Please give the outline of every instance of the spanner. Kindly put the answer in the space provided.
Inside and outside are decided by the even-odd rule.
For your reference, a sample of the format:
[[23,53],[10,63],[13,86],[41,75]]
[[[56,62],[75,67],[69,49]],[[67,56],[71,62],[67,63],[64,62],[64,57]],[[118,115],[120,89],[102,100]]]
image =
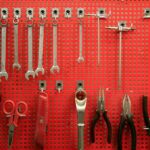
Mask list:
[[2,28],[1,33],[1,66],[0,77],[5,77],[6,81],[8,78],[8,72],[7,74],[5,66],[6,64],[6,30],[7,26],[6,28],[7,24],[8,23],[4,24],[2,22],[2,26],[1,24]]
[[82,39],[83,33],[82,35],[83,29],[82,21],[80,21],[79,26],[79,53],[78,62],[80,63],[84,61],[83,52],[83,47],[82,42],[83,44],[83,37]]
[[56,71],[57,72],[61,71],[60,70],[60,69],[57,63],[57,23],[53,23],[53,65],[50,70],[52,74],[53,73]]
[[76,107],[78,115],[78,150],[84,150],[84,117],[86,105],[87,99],[86,93],[82,88],[78,88],[75,94],[75,99]]
[[13,68],[18,68],[16,69],[20,70],[21,66],[18,61],[18,21],[20,20],[16,19],[16,22],[14,18],[14,59]]
[[44,34],[44,24],[40,24],[40,28],[39,41],[39,52],[38,65],[37,70],[36,68],[35,73],[38,77],[38,73],[41,72],[43,73],[41,74],[44,74],[43,61],[43,48]]
[[33,71],[32,60],[32,24],[28,24],[28,70],[25,75],[25,77],[28,81],[29,80],[29,76],[33,76],[34,79],[35,77],[35,72]]

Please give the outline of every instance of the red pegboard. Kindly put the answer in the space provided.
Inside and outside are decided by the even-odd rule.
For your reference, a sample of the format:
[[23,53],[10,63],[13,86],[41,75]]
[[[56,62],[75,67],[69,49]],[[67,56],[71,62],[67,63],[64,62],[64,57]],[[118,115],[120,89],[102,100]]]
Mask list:
[[[2,80],[0,84],[2,100],[0,104],[1,105],[0,118],[0,150],[7,150],[8,132],[7,119],[2,111],[2,103],[9,98],[16,102],[21,100],[26,101],[29,107],[28,115],[24,118],[19,120],[19,125],[15,131],[14,140],[12,150],[31,150],[35,149],[34,142],[35,125],[36,121],[37,101],[39,91],[38,86],[39,80],[46,80],[47,84],[47,92],[49,96],[49,111],[48,132],[46,137],[45,150],[77,150],[77,115],[74,96],[76,88],[76,84],[77,80],[83,80],[88,99],[87,104],[85,118],[85,150],[115,150],[117,147],[117,132],[120,119],[120,115],[122,111],[122,99],[124,94],[128,93],[131,98],[132,108],[137,134],[137,150],[146,150],[150,149],[150,137],[148,137],[145,130],[143,130],[144,124],[142,113],[142,94],[149,95],[150,88],[149,79],[150,25],[150,19],[143,19],[144,8],[150,8],[150,0],[104,0],[100,1],[88,0],[54,0],[50,1],[46,0],[6,0],[4,1],[0,0],[0,8],[8,8],[9,12],[7,35],[7,55],[6,68],[9,75],[8,81]],[[27,35],[26,12],[26,8],[34,8],[33,44],[33,68],[36,69],[38,60],[38,49],[39,23],[38,10],[43,7],[47,9],[47,15],[45,28],[44,51],[44,61],[45,75],[37,77],[28,81],[24,78],[28,65]],[[104,122],[100,122],[96,127],[96,143],[91,145],[89,132],[91,122],[96,110],[98,91],[100,87],[106,87],[106,107],[112,125],[113,133],[112,144],[107,144],[106,138],[107,134],[107,130]],[[100,43],[101,49],[100,65],[97,64],[97,19],[94,17],[85,17],[83,20],[83,49],[85,62],[79,64],[77,61],[79,50],[79,37],[77,11],[80,7],[84,8],[86,13],[96,13],[99,7],[106,8],[107,12],[111,11],[111,16],[107,19],[101,21],[100,29],[101,33]],[[136,30],[132,32],[123,33],[123,78],[122,89],[118,91],[118,36],[117,32],[105,29],[106,26],[116,26],[119,21],[125,20],[128,25],[133,24]],[[58,19],[58,63],[60,67],[60,74],[51,74],[50,69],[52,65],[53,52],[52,45],[52,23],[51,10],[55,7],[60,8],[60,16]],[[22,16],[19,23],[19,61],[22,67],[21,71],[13,70],[12,66],[14,58],[13,33],[13,8],[22,8]],[[128,128],[124,133],[123,144],[123,149],[130,150],[130,136]],[[55,84],[56,80],[62,80],[64,85],[62,92],[59,94],[55,89]],[[64,18],[64,11],[67,7],[72,8],[72,17],[68,19]]]

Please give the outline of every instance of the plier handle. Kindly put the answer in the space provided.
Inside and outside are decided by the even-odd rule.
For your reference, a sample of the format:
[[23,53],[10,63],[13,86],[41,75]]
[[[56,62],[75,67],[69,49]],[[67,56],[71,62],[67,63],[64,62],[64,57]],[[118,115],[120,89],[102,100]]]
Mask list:
[[98,105],[98,109],[96,111],[95,117],[93,119],[91,127],[91,142],[94,143],[95,141],[95,127],[97,123],[101,116],[101,112],[102,114],[102,115],[107,126],[108,134],[107,138],[107,142],[110,144],[111,143],[112,131],[112,127],[109,119],[107,115],[107,111],[105,109],[105,102],[104,104],[105,100],[104,95],[104,91],[102,88],[101,93],[101,94],[99,93]]
[[131,103],[130,98],[127,94],[124,96],[123,103],[123,113],[122,113],[120,122],[118,132],[118,150],[122,150],[122,137],[124,128],[127,122],[127,124],[128,124],[130,128],[132,141],[130,142],[132,142],[131,146],[131,150],[136,150],[136,131],[133,119],[133,116],[131,112]]

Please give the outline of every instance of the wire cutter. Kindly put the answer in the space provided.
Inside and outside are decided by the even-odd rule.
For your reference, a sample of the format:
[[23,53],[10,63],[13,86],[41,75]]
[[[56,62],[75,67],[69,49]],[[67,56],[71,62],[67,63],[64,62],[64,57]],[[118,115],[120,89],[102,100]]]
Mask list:
[[131,150],[136,150],[136,131],[133,119],[133,116],[131,112],[131,103],[130,98],[126,93],[123,99],[123,111],[122,113],[120,122],[118,132],[118,150],[122,150],[122,137],[124,128],[127,122],[127,124],[128,124],[130,128],[132,141],[131,142]]
[[101,112],[102,114],[102,115],[104,119],[104,120],[106,123],[108,131],[107,141],[110,145],[111,141],[112,133],[112,127],[109,119],[107,115],[107,111],[105,109],[105,103],[104,90],[102,89],[99,93],[98,104],[98,108],[97,108],[95,116],[92,122],[91,129],[91,142],[94,143],[95,141],[95,128],[96,124],[100,118]]

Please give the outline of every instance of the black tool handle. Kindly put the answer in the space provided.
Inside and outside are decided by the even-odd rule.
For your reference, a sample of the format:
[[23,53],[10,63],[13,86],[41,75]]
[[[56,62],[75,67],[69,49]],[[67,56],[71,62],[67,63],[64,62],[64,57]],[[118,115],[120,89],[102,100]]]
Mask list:
[[112,134],[112,127],[109,119],[107,115],[107,111],[104,111],[103,114],[104,119],[106,123],[108,131],[107,141],[110,145],[111,142]]
[[146,128],[148,128],[147,131],[147,132],[150,137],[150,124],[148,112],[148,105],[147,107],[148,101],[148,97],[147,96],[143,96],[142,100],[143,112],[143,116]]
[[125,121],[126,121],[124,117],[122,115],[121,117],[118,130],[118,140],[117,138],[118,144],[118,150],[122,150],[122,138],[123,130],[125,125]]
[[100,115],[99,111],[96,111],[96,114],[92,122],[91,127],[91,142],[94,143],[95,141],[95,128],[96,124],[100,117]]
[[130,127],[131,133],[132,142],[131,140],[132,143],[131,146],[131,150],[136,150],[136,131],[135,126],[133,121],[133,117],[131,116],[127,116],[128,119],[127,120]]

